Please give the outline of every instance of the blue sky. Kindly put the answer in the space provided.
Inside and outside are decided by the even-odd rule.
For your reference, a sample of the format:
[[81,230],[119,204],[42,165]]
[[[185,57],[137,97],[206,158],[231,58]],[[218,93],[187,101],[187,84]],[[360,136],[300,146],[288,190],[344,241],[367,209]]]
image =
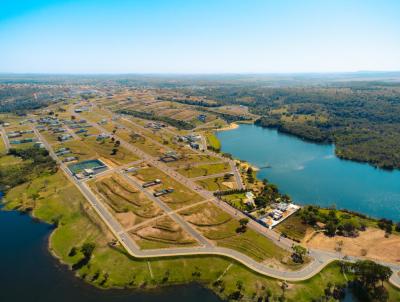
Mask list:
[[370,70],[400,70],[400,1],[396,0],[180,0],[74,0],[0,0],[0,72],[59,73],[239,73],[332,72]]

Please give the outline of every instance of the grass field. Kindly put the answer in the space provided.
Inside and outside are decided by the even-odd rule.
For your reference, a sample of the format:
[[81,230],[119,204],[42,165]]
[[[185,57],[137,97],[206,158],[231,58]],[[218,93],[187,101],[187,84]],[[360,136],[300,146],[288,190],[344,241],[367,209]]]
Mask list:
[[237,193],[235,194],[225,195],[221,197],[224,201],[230,204],[234,207],[241,210],[246,210],[246,207],[244,203],[245,198],[246,200],[245,193]]
[[193,151],[186,148],[184,153],[183,151],[182,154],[182,158],[177,161],[169,163],[168,164],[168,165],[177,169],[183,169],[187,168],[188,165],[195,164],[203,163],[205,164],[222,161],[221,160],[221,159],[217,157],[205,154],[201,154],[193,153]]
[[243,233],[238,233],[237,230],[240,225],[238,221],[222,210],[211,203],[207,203],[179,212],[188,222],[192,224],[207,238],[214,241],[217,245],[227,247],[243,253],[258,261],[262,261],[274,259],[276,262],[280,262],[287,256],[287,252],[279,248],[268,239],[249,229]]
[[231,178],[227,180],[224,179],[224,177],[211,177],[205,179],[196,181],[196,183],[203,187],[205,189],[209,191],[221,191],[236,188],[236,185],[233,179],[234,178]]
[[290,238],[294,240],[301,241],[304,237],[306,234],[307,228],[311,228],[305,224],[303,224],[300,217],[298,213],[296,213],[285,220],[276,227],[275,230],[276,231],[281,234],[285,234]]
[[229,163],[216,163],[218,164],[214,164],[198,165],[194,166],[188,165],[187,167],[179,169],[178,172],[183,175],[190,178],[201,176],[205,176],[210,175],[222,173],[229,172],[231,171]]
[[114,143],[109,140],[102,141],[98,141],[93,137],[89,137],[82,140],[72,140],[60,143],[54,145],[55,150],[63,147],[70,148],[71,152],[63,157],[73,156],[77,156],[80,161],[89,159],[98,158],[105,160],[107,164],[116,165],[124,164],[138,160],[138,157],[128,150],[121,146],[118,147],[118,152],[112,156],[112,150],[114,147]]
[[221,148],[221,143],[217,137],[213,132],[207,132],[206,135],[207,145],[211,147],[214,150],[219,151]]
[[23,162],[21,158],[9,155],[3,155],[1,156],[0,157],[0,167],[3,167],[11,165],[17,165]]
[[0,134],[0,156],[2,156],[6,154],[6,148],[1,132]]
[[174,192],[160,197],[161,200],[165,202],[173,209],[178,209],[185,206],[201,201],[202,197],[193,191],[184,186],[154,167],[150,167],[146,166],[139,169],[138,174],[134,176],[144,182],[150,181],[156,179],[160,179],[163,184],[155,186],[157,190],[162,189],[173,188]]
[[5,207],[9,209],[33,209],[33,215],[38,218],[49,223],[57,223],[58,227],[52,234],[50,240],[51,250],[66,263],[71,265],[79,260],[80,254],[70,257],[68,255],[72,247],[81,245],[86,241],[97,241],[102,242],[107,239],[103,232],[108,233],[104,226],[99,222],[97,216],[85,202],[83,197],[73,185],[67,181],[61,171],[53,175],[38,178],[29,183],[24,184],[12,189],[5,197],[9,201]]

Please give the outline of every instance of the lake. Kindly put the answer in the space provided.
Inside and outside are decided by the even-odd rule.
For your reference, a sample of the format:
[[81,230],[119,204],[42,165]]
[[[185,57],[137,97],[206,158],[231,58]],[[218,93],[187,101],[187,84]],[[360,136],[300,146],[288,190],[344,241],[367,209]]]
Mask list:
[[0,210],[0,237],[2,241],[0,252],[0,301],[27,302],[68,302],[72,301],[79,302],[166,302],[184,302],[188,301],[199,302],[220,302],[219,298],[210,291],[198,285],[177,286],[151,291],[115,290],[100,290],[89,285],[74,276],[73,273],[51,256],[47,249],[47,243],[51,228],[47,224],[36,222],[27,215],[22,215],[17,212],[5,212]]
[[300,204],[313,204],[325,207],[334,205],[338,208],[344,208],[379,218],[388,218],[396,221],[400,220],[400,171],[388,171],[375,168],[369,165],[340,159],[335,156],[333,145],[324,145],[307,142],[293,136],[281,133],[276,130],[264,128],[253,125],[242,125],[234,130],[217,132],[217,136],[221,140],[223,152],[231,153],[234,157],[245,160],[258,167],[262,168],[258,173],[258,178],[262,179],[266,178],[277,185],[281,191],[290,195],[294,201]]

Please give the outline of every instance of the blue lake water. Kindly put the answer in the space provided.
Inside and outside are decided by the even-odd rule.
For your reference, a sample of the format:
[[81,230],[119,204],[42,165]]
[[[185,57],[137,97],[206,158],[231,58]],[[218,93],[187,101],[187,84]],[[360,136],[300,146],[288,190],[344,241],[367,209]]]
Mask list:
[[193,284],[185,286],[175,286],[152,291],[114,290],[102,290],[92,287],[76,277],[64,266],[60,264],[58,260],[52,257],[48,251],[47,244],[51,229],[49,225],[36,222],[27,215],[22,215],[16,212],[5,212],[0,210],[0,236],[1,240],[0,259],[0,301],[7,302],[55,302],[134,302],[182,302],[186,301],[201,302],[217,302],[221,301],[215,294],[199,285]]
[[264,167],[269,165],[272,167],[261,169],[258,173],[258,178],[262,179],[266,178],[271,182],[276,184],[282,192],[289,194],[298,204],[313,204],[324,206],[336,205],[337,208],[343,208],[355,211],[379,218],[383,217],[395,220],[400,220],[400,171],[387,171],[375,168],[369,165],[340,159],[334,155],[334,145],[324,145],[307,142],[290,135],[280,133],[273,129],[268,129],[253,125],[240,125],[240,127],[234,130],[219,132],[217,135],[221,141],[223,152],[231,153],[235,157],[248,161],[258,167]]

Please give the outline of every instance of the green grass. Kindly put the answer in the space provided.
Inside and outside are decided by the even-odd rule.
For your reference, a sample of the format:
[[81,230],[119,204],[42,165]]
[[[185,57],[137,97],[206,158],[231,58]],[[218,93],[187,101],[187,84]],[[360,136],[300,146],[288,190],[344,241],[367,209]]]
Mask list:
[[[87,282],[103,288],[148,288],[197,281],[212,289],[223,298],[227,298],[236,288],[236,284],[239,279],[243,282],[243,292],[245,300],[265,297],[266,291],[270,289],[275,301],[281,294],[280,281],[257,274],[243,266],[229,259],[215,256],[206,256],[148,259],[155,278],[151,277],[148,267],[147,260],[141,260],[131,257],[119,246],[111,249],[106,243],[113,238],[103,223],[94,212],[77,189],[64,178],[60,171],[54,175],[39,177],[30,182],[13,188],[7,193],[5,209],[33,207],[33,214],[40,219],[49,222],[59,220],[58,226],[53,232],[49,239],[52,252],[56,255],[65,263],[71,265],[80,260],[82,256],[79,252],[74,256],[68,256],[73,247],[79,247],[85,242],[96,242],[96,247],[89,264],[79,269],[76,273]],[[305,302],[320,298],[328,282],[344,283],[345,279],[336,263],[332,263],[316,276],[306,281],[290,283],[285,295],[288,301]],[[389,302],[400,301],[400,291],[387,284],[386,285],[390,295]],[[224,287],[215,287],[211,284],[220,276]],[[251,235],[249,239],[255,242],[259,240]],[[229,269],[222,277],[222,274],[229,265]],[[6,161],[3,156],[0,161]],[[40,195],[34,200],[36,194]]]
[[63,157],[75,156],[78,157],[79,161],[90,159],[98,158],[102,158],[107,160],[112,163],[117,165],[124,164],[134,161],[138,160],[138,157],[131,152],[125,148],[121,146],[118,147],[118,151],[115,155],[111,155],[114,144],[110,140],[106,140],[103,142],[96,141],[95,137],[88,137],[81,141],[79,140],[72,140],[57,144],[54,148],[56,150],[62,147],[70,148],[71,154],[64,155]]
[[186,150],[181,149],[184,150],[180,153],[183,157],[177,161],[168,163],[169,166],[174,167],[178,169],[182,169],[187,168],[188,165],[192,164],[196,164],[203,163],[207,164],[211,162],[216,162],[221,161],[221,159],[217,157],[205,154],[199,154],[195,153],[194,154],[192,150],[184,149]]
[[173,188],[174,192],[160,197],[160,199],[168,204],[171,208],[176,209],[204,200],[200,195],[174,180],[161,171],[154,167],[140,168],[136,177],[141,180],[145,182],[153,180],[159,178],[162,182],[162,184],[151,188],[157,190],[169,188]]
[[180,212],[187,221],[192,224],[207,238],[216,242],[217,245],[227,247],[241,252],[258,261],[262,261],[273,258],[278,261],[280,261],[287,256],[287,252],[283,250],[274,244],[269,239],[250,229],[248,229],[243,233],[236,233],[240,225],[238,221],[216,206],[210,203],[206,203]]
[[9,155],[2,155],[4,156],[0,156],[0,167],[5,167],[11,165],[15,165],[20,164],[24,161],[21,158]]
[[206,135],[207,145],[214,149],[212,150],[218,150],[218,152],[221,148],[221,143],[217,136],[213,133],[207,133]]
[[306,233],[308,226],[305,224],[303,224],[299,214],[297,213],[288,218],[278,225],[275,229],[278,233],[284,233],[290,238],[294,240],[301,241],[304,237]]
[[6,148],[1,132],[0,134],[0,156],[2,156],[6,154]]
[[197,183],[205,189],[209,191],[218,191],[227,190],[231,189],[231,188],[222,183],[227,182],[232,182],[232,179],[224,180],[224,177],[212,177],[196,181],[196,183]]
[[246,207],[243,201],[246,199],[245,194],[246,193],[238,193],[234,194],[226,195],[222,196],[222,200],[223,200],[230,204],[234,207],[238,209],[245,210],[246,208]]
[[227,173],[231,171],[229,163],[219,163],[215,164],[210,164],[194,166],[193,167],[189,165],[186,167],[178,170],[179,173],[187,177],[191,178],[200,176],[204,176],[222,173]]
[[[88,240],[100,240],[102,232],[95,223],[92,225],[92,220],[98,223],[98,218],[85,202],[82,196],[73,185],[66,180],[60,170],[57,174],[41,177],[12,189],[7,194],[5,199],[10,201],[5,205],[7,209],[19,208],[17,209],[32,208],[34,216],[46,222],[51,223],[59,220],[58,227],[52,234],[50,240],[51,250],[66,263],[72,264],[77,260],[76,257],[67,257],[73,245],[77,246]],[[38,194],[38,198],[34,201],[35,194]]]

